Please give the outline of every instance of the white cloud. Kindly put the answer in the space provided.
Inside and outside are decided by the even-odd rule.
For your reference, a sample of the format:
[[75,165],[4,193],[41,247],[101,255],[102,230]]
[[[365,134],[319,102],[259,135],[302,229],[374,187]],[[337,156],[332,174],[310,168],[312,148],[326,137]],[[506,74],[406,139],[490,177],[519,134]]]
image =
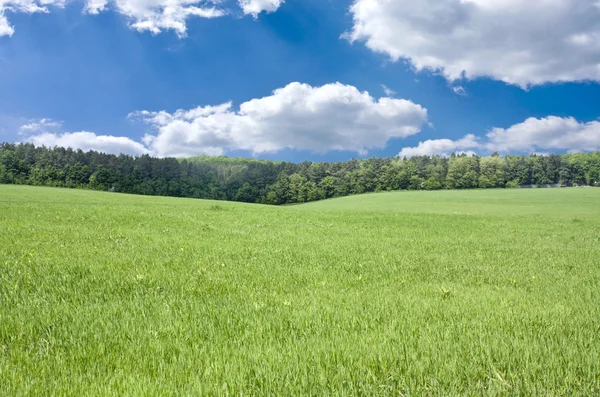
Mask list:
[[53,120],[44,118],[39,120],[32,120],[27,124],[20,126],[18,135],[27,135],[32,133],[36,133],[45,132],[51,131],[61,127],[63,123]]
[[[172,30],[180,37],[185,37],[187,33],[187,20],[192,17],[209,18],[218,18],[232,12],[228,9],[221,6],[223,0],[85,0],[84,13],[95,15],[108,10],[113,10],[127,17],[130,27],[141,32],[146,31],[157,34],[167,30]],[[14,31],[5,14],[12,12],[31,13],[39,12],[49,14],[51,6],[58,7],[64,7],[69,0],[0,0],[0,36],[12,36]],[[244,14],[256,17],[262,12],[275,12],[285,0],[237,0]]]
[[68,148],[79,149],[86,151],[92,150],[112,154],[121,154],[138,155],[151,153],[142,144],[125,137],[120,137],[101,135],[97,135],[91,132],[79,132],[59,134],[45,132],[40,134],[28,137],[27,142],[32,143],[37,146],[41,146],[52,147],[56,146]]
[[468,135],[457,141],[446,139],[431,140],[419,143],[418,147],[411,147],[403,148],[399,154],[400,157],[409,157],[423,155],[438,155],[447,156],[452,152],[469,151],[500,152],[505,154],[512,153],[547,153],[560,151],[575,152],[591,152],[600,150],[600,121],[580,122],[571,117],[565,118],[550,116],[542,119],[530,118],[521,123],[512,126],[506,129],[496,127],[486,134],[486,138],[480,138],[473,135]]
[[84,10],[84,11],[89,14],[94,15],[100,14],[99,13],[107,10],[107,6],[109,2],[109,0],[88,0],[85,5]]
[[274,152],[287,148],[325,153],[332,150],[345,150],[363,153],[370,148],[382,148],[390,138],[403,138],[418,133],[427,118],[427,110],[411,101],[384,97],[377,100],[352,86],[337,83],[316,87],[299,83],[293,83],[274,91],[272,95],[242,103],[237,111],[230,103],[214,106],[199,107],[191,110],[179,110],[174,113],[140,111],[129,116],[140,118],[154,128],[153,133],[146,136],[144,141],[157,155],[182,157],[200,154],[218,155],[230,150],[248,150],[254,153]]
[[396,93],[396,92],[388,87],[384,84],[381,84],[381,86],[384,91],[385,95],[389,97],[393,97]]
[[[382,98],[376,101],[366,92],[361,93],[356,88],[337,83],[314,88],[305,84],[293,83],[267,97],[242,103],[239,111],[234,111],[231,103],[215,106],[200,107],[190,110],[179,110],[173,113],[140,111],[129,115],[140,119],[153,127],[154,132],[145,136],[140,143],[129,138],[95,134],[91,132],[56,133],[50,131],[59,129],[61,124],[47,118],[21,126],[20,133],[26,142],[51,147],[57,146],[119,154],[185,157],[201,154],[221,155],[231,150],[249,150],[255,153],[274,152],[287,148],[320,152],[346,149],[366,156],[368,148],[382,148],[390,138],[410,136],[417,133],[427,117],[427,110],[409,101],[398,99]],[[404,147],[398,154],[401,158],[428,155],[449,156],[452,152],[472,154],[476,152],[484,154],[497,151],[504,154],[513,153],[589,152],[600,150],[600,121],[579,122],[573,118],[550,116],[542,119],[531,118],[507,128],[494,128],[484,137],[467,135],[458,140],[438,139],[421,142],[415,147]]]
[[428,140],[424,142],[420,142],[417,147],[411,147],[403,148],[398,155],[401,159],[405,157],[409,158],[417,156],[431,156],[438,155],[446,157],[450,155],[452,152],[461,153],[465,152],[469,154],[475,153],[471,150],[470,152],[468,149],[475,149],[481,147],[475,135],[468,135],[457,141],[446,139]]
[[219,0],[87,0],[85,11],[91,14],[96,14],[109,8],[110,4],[120,13],[126,16],[130,21],[130,26],[139,31],[148,31],[153,34],[157,34],[164,30],[174,30],[179,37],[185,37],[187,30],[186,21],[189,17],[216,18],[225,15],[226,11],[218,7]]
[[456,86],[451,88],[453,89],[453,90],[457,95],[462,96],[467,96],[467,92],[465,88],[461,86]]
[[49,7],[53,6],[56,7],[64,7],[66,0],[0,0],[0,37],[5,36],[12,36],[14,33],[14,27],[11,26],[6,16],[7,13],[16,12],[32,14],[33,13],[49,13]]
[[256,19],[260,13],[264,11],[268,13],[276,11],[284,2],[284,0],[239,0],[238,3],[242,9],[244,14],[254,16]]
[[371,50],[386,54],[394,60],[408,59],[417,70],[427,69],[441,72],[446,78],[452,81],[465,77],[469,79],[485,76],[524,88],[549,82],[600,81],[600,8],[596,0],[396,0],[355,0],[350,10],[354,20],[354,27],[346,36],[352,41],[364,41]]
[[572,117],[564,118],[550,116],[542,119],[530,118],[522,123],[514,125],[507,129],[495,128],[487,134],[488,142],[486,146],[487,150],[504,152],[517,151],[533,151],[545,150],[591,151],[600,150],[600,121],[594,121],[586,123],[579,122]]

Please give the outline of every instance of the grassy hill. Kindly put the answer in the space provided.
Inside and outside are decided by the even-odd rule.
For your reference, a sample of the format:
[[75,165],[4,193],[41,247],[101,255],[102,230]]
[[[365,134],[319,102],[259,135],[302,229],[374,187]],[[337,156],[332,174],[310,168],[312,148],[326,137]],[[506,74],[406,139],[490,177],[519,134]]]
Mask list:
[[132,196],[88,191],[0,185],[0,395],[257,395],[600,395],[600,189],[445,191],[372,194],[286,207],[277,207],[169,198]]

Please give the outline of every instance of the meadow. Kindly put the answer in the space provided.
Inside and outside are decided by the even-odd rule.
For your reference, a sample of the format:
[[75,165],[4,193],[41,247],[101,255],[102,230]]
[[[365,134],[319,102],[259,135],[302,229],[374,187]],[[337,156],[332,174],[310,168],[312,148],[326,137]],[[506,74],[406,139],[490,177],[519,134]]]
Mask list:
[[282,207],[184,199],[136,196],[89,191],[0,185],[0,396],[394,396],[600,396],[600,189],[492,190],[378,193]]

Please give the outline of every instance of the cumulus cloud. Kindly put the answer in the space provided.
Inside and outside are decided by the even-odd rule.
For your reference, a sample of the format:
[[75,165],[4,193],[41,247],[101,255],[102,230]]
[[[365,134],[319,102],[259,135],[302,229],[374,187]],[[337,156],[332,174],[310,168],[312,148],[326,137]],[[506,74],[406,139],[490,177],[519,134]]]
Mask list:
[[49,7],[64,7],[66,0],[0,0],[0,37],[5,36],[13,36],[15,27],[11,26],[6,16],[7,13],[16,12],[26,13],[30,14],[35,13],[49,13]]
[[453,152],[476,151],[510,153],[546,153],[559,151],[576,152],[591,152],[600,150],[600,121],[595,121],[584,123],[571,117],[565,118],[550,116],[545,118],[530,118],[521,123],[516,124],[508,128],[494,128],[486,134],[486,138],[480,138],[473,135],[468,135],[459,140],[441,139],[422,142],[416,147],[403,148],[399,154],[400,157],[410,157],[422,155],[439,155],[446,156]]
[[185,37],[187,30],[186,20],[191,17],[212,18],[220,17],[226,14],[226,11],[218,7],[219,0],[88,0],[85,7],[86,12],[93,14],[97,14],[102,11],[107,10],[111,5],[120,13],[124,15],[129,19],[131,27],[141,32],[148,31],[153,34],[157,34],[164,30],[174,30],[179,37]]
[[[127,17],[130,27],[141,32],[146,31],[157,34],[167,30],[172,30],[180,37],[185,37],[187,33],[187,20],[192,17],[207,18],[216,18],[221,17],[231,12],[228,8],[222,6],[222,0],[85,0],[84,13],[95,15],[108,10],[113,10]],[[33,13],[37,12],[50,13],[50,6],[64,7],[68,0],[0,0],[0,36],[12,36],[14,31],[5,14],[12,12]],[[238,0],[238,4],[245,15],[252,15],[256,18],[261,12],[275,12],[285,0]]]
[[122,153],[134,155],[149,154],[161,157],[186,157],[200,154],[221,155],[232,150],[246,150],[255,153],[275,152],[288,148],[322,153],[334,150],[345,150],[365,154],[369,148],[382,148],[390,138],[403,138],[418,133],[427,119],[427,110],[411,101],[386,97],[375,99],[367,92],[362,92],[353,86],[337,83],[316,87],[299,83],[291,83],[268,96],[244,102],[236,110],[231,102],[215,106],[207,106],[170,113],[165,111],[140,111],[132,113],[128,117],[139,120],[148,125],[150,130],[139,143],[129,138],[106,135],[98,135],[92,132],[60,132],[62,123],[49,119],[32,120],[18,128],[25,142],[51,147],[58,146],[117,154]]
[[572,117],[564,118],[550,116],[542,119],[530,118],[523,122],[506,129],[494,128],[487,135],[488,141],[485,146],[488,150],[504,152],[517,151],[529,151],[533,152],[543,150],[592,151],[600,150],[600,122],[596,121],[585,123],[579,122]]
[[284,0],[239,0],[238,3],[242,9],[244,14],[251,15],[255,18],[263,11],[268,13],[276,11],[284,2]]
[[475,152],[471,149],[475,149],[480,147],[478,139],[475,135],[468,135],[457,141],[446,139],[429,140],[419,143],[417,147],[411,147],[403,148],[398,155],[401,159],[405,157],[409,158],[417,156],[431,156],[438,155],[446,157],[454,152],[459,153],[465,152],[470,154]]
[[91,132],[77,132],[60,134],[44,132],[27,138],[27,142],[32,143],[37,146],[55,147],[56,146],[68,148],[79,149],[86,151],[92,150],[112,154],[120,154],[139,155],[151,153],[142,144],[125,137],[119,137],[104,135],[97,135]]
[[[149,124],[153,131],[138,142],[128,138],[84,132],[57,133],[61,123],[48,119],[43,119],[20,126],[20,135],[24,135],[24,141],[40,146],[52,147],[57,146],[116,154],[142,155],[147,154],[163,157],[188,157],[200,154],[222,155],[231,150],[248,150],[256,153],[273,152],[288,148],[322,153],[333,150],[354,151],[362,155],[367,153],[367,149],[383,147],[389,139],[396,137],[403,138],[417,133],[427,117],[427,110],[409,101],[399,99],[383,98],[376,100],[367,93],[338,83],[315,88],[298,82],[275,91],[271,96],[244,102],[236,112],[231,103],[177,111],[173,113],[141,111],[129,115]],[[417,147],[405,147],[399,153],[400,158],[427,155],[448,156],[452,153],[485,154],[497,151],[504,154],[515,153],[588,152],[600,150],[600,121],[580,122],[571,117],[565,118],[550,116],[542,119],[531,118],[507,128],[494,128],[481,137],[470,134],[458,140],[437,139],[420,142]]]
[[24,141],[39,146],[54,147],[56,146],[68,148],[79,149],[86,151],[92,150],[112,154],[128,154],[132,155],[151,154],[151,151],[147,149],[144,145],[126,137],[118,137],[107,135],[97,135],[91,132],[69,132],[61,133],[62,123],[48,118],[44,118],[37,120],[29,120],[27,124],[20,125],[18,135],[22,136]]
[[299,83],[291,83],[285,87],[275,90],[272,95],[242,103],[237,111],[231,103],[214,106],[199,107],[191,110],[179,110],[173,113],[141,111],[129,115],[149,124],[155,130],[144,138],[144,142],[159,156],[185,157],[202,153],[213,155],[222,154],[228,150],[248,150],[254,153],[275,152],[286,148],[311,151],[323,153],[334,150],[344,150],[362,153],[371,148],[382,148],[390,138],[404,138],[417,133],[427,118],[427,110],[411,101],[386,97],[376,99],[352,86],[337,83],[316,87]]
[[100,14],[99,13],[107,10],[107,6],[109,2],[109,0],[88,0],[85,5],[84,9],[84,13],[85,12],[89,14],[94,15]]
[[352,41],[364,41],[371,50],[386,54],[394,61],[406,59],[418,70],[426,69],[440,72],[450,81],[466,78],[488,77],[525,88],[549,82],[600,81],[600,7],[597,0],[421,0],[355,0],[350,9],[354,22],[353,28],[346,36]]

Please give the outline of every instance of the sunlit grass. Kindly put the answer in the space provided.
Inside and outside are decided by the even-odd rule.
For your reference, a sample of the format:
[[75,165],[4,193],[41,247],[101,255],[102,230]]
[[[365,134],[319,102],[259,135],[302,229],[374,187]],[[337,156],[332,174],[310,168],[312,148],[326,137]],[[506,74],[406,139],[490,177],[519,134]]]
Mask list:
[[291,207],[272,207],[208,201],[132,196],[84,191],[10,186],[0,186],[0,395],[158,395],[394,395],[490,395],[591,396],[600,394],[600,189],[531,190],[447,192],[405,192],[358,196]]

